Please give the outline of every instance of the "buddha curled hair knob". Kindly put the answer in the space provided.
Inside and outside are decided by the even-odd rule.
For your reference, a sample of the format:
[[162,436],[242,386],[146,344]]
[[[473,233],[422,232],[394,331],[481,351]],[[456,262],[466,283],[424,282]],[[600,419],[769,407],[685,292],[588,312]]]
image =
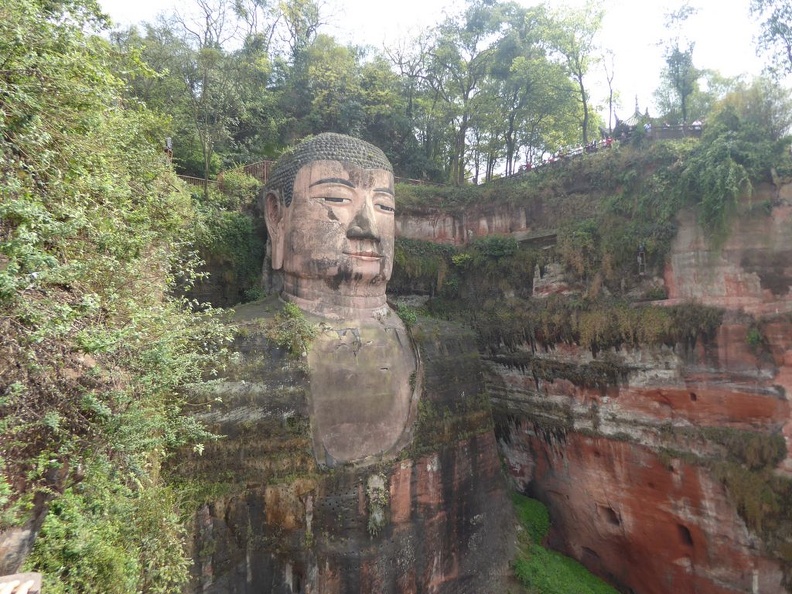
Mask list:
[[281,156],[276,163],[266,185],[266,192],[275,192],[286,207],[290,206],[293,196],[293,185],[298,171],[304,166],[312,162],[321,160],[336,161],[352,164],[362,169],[382,169],[393,173],[392,166],[382,150],[367,142],[350,136],[333,133],[325,133],[305,139]]

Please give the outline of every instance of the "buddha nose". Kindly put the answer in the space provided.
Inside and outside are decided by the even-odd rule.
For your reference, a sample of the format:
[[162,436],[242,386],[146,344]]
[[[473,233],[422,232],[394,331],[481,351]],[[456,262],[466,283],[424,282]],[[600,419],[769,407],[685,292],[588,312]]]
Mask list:
[[355,216],[348,229],[346,234],[348,239],[366,239],[379,241],[380,236],[374,216],[373,205],[367,200]]

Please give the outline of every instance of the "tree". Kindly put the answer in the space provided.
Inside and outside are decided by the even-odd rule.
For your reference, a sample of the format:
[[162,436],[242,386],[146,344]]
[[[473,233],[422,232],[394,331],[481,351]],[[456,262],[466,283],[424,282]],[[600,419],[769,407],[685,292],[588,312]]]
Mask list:
[[758,50],[769,57],[771,61],[768,70],[777,78],[792,72],[792,0],[751,0],[750,10],[753,16],[759,19],[761,28],[757,44]]
[[599,2],[589,1],[581,11],[561,13],[558,18],[558,25],[553,35],[555,49],[561,55],[570,76],[577,86],[578,96],[581,107],[581,127],[583,144],[587,144],[591,117],[588,91],[584,79],[596,57],[596,36],[600,29],[604,12]]
[[123,83],[107,66],[122,65],[125,70],[145,70],[133,58],[123,62],[99,34],[105,22],[94,1],[5,0],[0,8],[0,212],[0,361],[4,361],[0,382],[0,539],[21,526],[30,514],[51,506],[30,561],[32,568],[45,571],[46,591],[133,593],[150,589],[152,579],[158,591],[179,591],[188,577],[188,562],[183,549],[184,527],[177,516],[176,499],[160,474],[161,461],[180,445],[209,437],[184,410],[183,384],[199,380],[205,363],[217,357],[222,333],[207,313],[193,310],[173,293],[175,275],[189,277],[194,269],[180,264],[197,212],[162,154],[161,120],[140,103],[122,95]]
[[452,140],[449,152],[448,167],[449,181],[460,186],[464,181],[468,134],[479,89],[489,69],[492,54],[491,37],[497,30],[500,24],[497,4],[485,0],[469,3],[466,10],[460,15],[450,16],[439,26],[436,44],[430,52],[430,64],[427,74],[427,82],[443,103],[445,119],[454,130],[448,130]]
[[300,58],[300,54],[306,50],[315,40],[324,21],[322,15],[322,3],[315,0],[282,0],[279,5],[283,27],[285,31],[281,39],[287,45],[292,63],[297,63]]
[[439,181],[443,179],[443,165],[440,157],[444,152],[442,146],[442,126],[439,121],[440,103],[439,93],[429,85],[429,76],[430,52],[434,49],[436,33],[432,31],[423,31],[413,38],[401,40],[395,47],[385,48],[385,53],[399,74],[401,83],[400,95],[405,99],[404,114],[409,132],[398,152],[403,174],[412,178]]
[[689,120],[688,116],[689,98],[697,90],[697,82],[700,75],[693,63],[693,55],[694,43],[683,37],[682,29],[688,18],[697,11],[688,4],[684,4],[679,8],[666,14],[666,21],[665,26],[671,33],[671,37],[664,42],[664,50],[666,66],[663,72],[663,77],[676,97],[682,124],[686,124]]
[[609,50],[606,53],[606,58],[603,65],[607,84],[608,86],[608,134],[612,135],[613,131],[614,101],[614,94],[613,83],[615,72],[614,53]]
[[[520,158],[520,151],[524,150],[529,161],[538,159],[545,150],[559,141],[565,144],[573,141],[577,134],[570,135],[569,122],[576,126],[576,92],[563,65],[550,60],[552,34],[554,22],[548,18],[543,7],[528,9],[517,9],[510,15],[509,26],[496,47],[490,79],[483,91],[497,97],[492,101],[490,139],[500,144],[499,151],[505,158],[505,175],[513,173]],[[557,128],[564,131],[560,138],[550,140],[547,127],[553,121]],[[489,179],[494,164],[490,163],[487,173]],[[489,153],[494,155],[498,150],[493,146]]]
[[709,118],[700,143],[688,158],[679,178],[684,198],[698,204],[702,226],[715,236],[725,234],[729,222],[737,211],[738,198],[752,194],[755,183],[770,178],[769,173],[772,169],[789,163],[788,148],[791,140],[787,137],[792,123],[792,102],[789,91],[768,80],[758,78],[749,85],[741,84],[715,105]]
[[[688,98],[686,103],[687,109],[687,116],[691,121],[704,120],[708,117],[716,103],[722,99],[730,92],[738,89],[741,83],[738,78],[725,77],[716,71],[706,70],[701,70],[697,72],[699,76],[695,89]],[[667,82],[655,91],[655,101],[659,111],[667,120],[672,122],[683,121],[677,92],[667,83]]]

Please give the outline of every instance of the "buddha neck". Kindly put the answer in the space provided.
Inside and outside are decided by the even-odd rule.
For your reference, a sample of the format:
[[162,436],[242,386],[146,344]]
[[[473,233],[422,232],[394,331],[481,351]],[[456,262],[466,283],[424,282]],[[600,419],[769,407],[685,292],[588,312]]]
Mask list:
[[324,279],[307,279],[284,275],[281,297],[284,301],[293,303],[306,313],[334,320],[343,320],[379,318],[388,312],[384,283],[365,286],[343,283],[338,288],[330,287]]

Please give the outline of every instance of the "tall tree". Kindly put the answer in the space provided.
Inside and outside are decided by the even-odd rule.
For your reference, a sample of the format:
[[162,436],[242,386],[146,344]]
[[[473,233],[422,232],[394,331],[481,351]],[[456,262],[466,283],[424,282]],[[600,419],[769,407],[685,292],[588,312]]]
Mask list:
[[579,100],[581,107],[581,122],[582,140],[584,144],[588,143],[591,114],[589,91],[584,81],[592,64],[597,61],[597,46],[596,37],[601,27],[604,10],[598,1],[589,0],[582,10],[562,12],[558,16],[558,27],[554,36],[555,48],[562,57],[570,76],[577,86]]
[[290,55],[293,62],[297,62],[300,56],[315,40],[324,21],[322,13],[322,3],[316,0],[281,0],[279,8],[284,31],[281,39],[286,43]]
[[[562,126],[566,114],[574,114],[576,92],[562,64],[550,60],[553,21],[549,20],[543,7],[524,9],[515,7],[508,20],[508,27],[497,45],[489,81],[483,92],[497,96],[492,109],[490,142],[498,141],[501,146],[500,154],[505,158],[505,174],[509,175],[515,171],[523,149],[527,156],[539,157],[549,146],[549,138],[543,133],[548,122],[553,121],[569,130],[568,126]],[[490,177],[494,171],[492,162],[486,172]],[[565,134],[564,139],[571,143],[574,139]]]
[[751,0],[750,10],[753,16],[759,19],[761,28],[760,34],[757,41],[758,50],[769,57],[771,61],[768,69],[777,78],[792,72],[792,0]]
[[460,186],[464,182],[468,132],[471,124],[477,94],[490,66],[490,61],[493,53],[492,36],[498,29],[500,24],[497,4],[489,0],[478,0],[470,3],[462,14],[450,16],[439,26],[436,45],[430,53],[430,64],[427,75],[428,83],[442,101],[449,124],[454,128],[451,134],[453,138],[449,153],[448,168],[449,181]]
[[443,133],[439,115],[441,102],[439,92],[429,84],[430,53],[435,47],[436,31],[423,31],[414,37],[401,40],[394,46],[385,49],[385,53],[400,76],[401,84],[401,95],[406,101],[404,115],[413,134],[406,138],[399,152],[404,175],[418,179],[431,179],[435,181],[442,181],[444,167],[440,157],[445,153],[442,140]]
[[608,135],[612,134],[613,130],[614,102],[614,93],[613,82],[615,75],[615,67],[614,54],[611,50],[607,50],[603,65],[606,80],[608,87]]
[[666,14],[665,25],[670,34],[669,38],[663,42],[666,66],[663,72],[663,77],[677,98],[682,125],[689,121],[689,98],[696,91],[699,72],[693,64],[693,52],[695,44],[684,36],[683,30],[687,19],[695,13],[696,9],[685,3],[681,7]]

